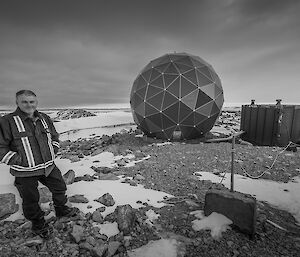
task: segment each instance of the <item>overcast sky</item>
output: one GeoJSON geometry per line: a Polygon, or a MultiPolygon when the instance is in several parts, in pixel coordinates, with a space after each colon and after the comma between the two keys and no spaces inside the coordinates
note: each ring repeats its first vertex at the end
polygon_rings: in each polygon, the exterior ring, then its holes
{"type": "Polygon", "coordinates": [[[185,52],[200,56],[212,65],[221,79],[226,103],[239,102],[250,103],[250,99],[255,99],[259,103],[274,102],[278,98],[282,98],[284,102],[300,102],[300,1],[294,0],[187,0],[183,1],[169,0],[109,0],[105,1],[51,0],[22,1],[0,0],[0,106],[9,105],[14,107],[14,94],[19,89],[32,89],[37,93],[41,107],[50,107],[110,103],[129,103],[129,95],[134,80],[143,67],[152,60],[166,53],[185,52]]]}

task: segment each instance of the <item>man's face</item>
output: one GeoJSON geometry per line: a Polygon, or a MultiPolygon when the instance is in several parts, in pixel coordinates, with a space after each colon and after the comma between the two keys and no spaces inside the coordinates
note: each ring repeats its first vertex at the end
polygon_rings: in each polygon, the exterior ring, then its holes
{"type": "Polygon", "coordinates": [[[32,95],[19,95],[16,100],[17,106],[24,112],[29,115],[32,115],[35,111],[37,108],[37,106],[38,102],[36,97],[32,95]]]}

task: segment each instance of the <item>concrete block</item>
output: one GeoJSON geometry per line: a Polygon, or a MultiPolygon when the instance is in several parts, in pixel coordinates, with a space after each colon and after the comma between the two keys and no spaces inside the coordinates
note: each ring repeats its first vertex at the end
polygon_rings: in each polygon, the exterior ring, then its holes
{"type": "Polygon", "coordinates": [[[222,214],[233,221],[233,225],[237,226],[242,232],[252,236],[255,234],[256,228],[256,222],[257,212],[256,199],[250,195],[245,194],[238,192],[230,192],[230,190],[222,188],[223,189],[212,189],[208,190],[205,196],[205,201],[204,212],[205,216],[209,216],[212,212],[216,212],[222,214]]]}

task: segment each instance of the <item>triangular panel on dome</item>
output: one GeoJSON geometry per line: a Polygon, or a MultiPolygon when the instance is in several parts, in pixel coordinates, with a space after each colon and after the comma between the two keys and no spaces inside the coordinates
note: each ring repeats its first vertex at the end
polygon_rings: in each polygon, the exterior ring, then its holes
{"type": "Polygon", "coordinates": [[[163,125],[162,124],[162,115],[161,113],[157,113],[150,116],[147,116],[147,119],[150,120],[158,127],[162,130],[163,125]]]}
{"type": "Polygon", "coordinates": [[[168,67],[167,68],[164,73],[169,74],[178,74],[179,73],[177,69],[176,68],[173,63],[170,63],[168,67]]]}
{"type": "Polygon", "coordinates": [[[144,99],[146,94],[147,88],[148,87],[144,87],[136,91],[136,95],[137,94],[143,99],[144,99]]]}
{"type": "Polygon", "coordinates": [[[199,89],[198,96],[195,108],[197,109],[198,108],[206,104],[211,101],[212,101],[212,99],[202,91],[200,90],[199,89]]]}
{"type": "Polygon", "coordinates": [[[179,63],[174,63],[174,64],[177,68],[179,71],[178,73],[182,73],[181,74],[194,69],[195,68],[179,63]]]}
{"type": "Polygon", "coordinates": [[[198,83],[196,75],[196,72],[194,68],[193,70],[187,71],[189,72],[185,72],[185,73],[181,75],[183,76],[193,83],[193,84],[197,85],[198,83]]]}
{"type": "Polygon", "coordinates": [[[201,106],[195,110],[198,113],[207,117],[210,117],[211,116],[211,112],[214,102],[215,101],[212,101],[206,104],[201,106]]]}
{"type": "Polygon", "coordinates": [[[191,67],[195,67],[194,66],[193,62],[192,62],[190,57],[188,56],[184,56],[184,57],[177,60],[176,63],[180,63],[191,67]]]}
{"type": "Polygon", "coordinates": [[[198,56],[192,56],[192,61],[198,62],[199,65],[196,67],[200,67],[204,65],[205,66],[210,66],[210,64],[208,63],[203,59],[198,56]]]}
{"type": "Polygon", "coordinates": [[[216,87],[214,83],[210,84],[207,84],[209,85],[203,86],[201,87],[201,91],[202,91],[212,99],[215,99],[216,95],[216,87]]]}
{"type": "Polygon", "coordinates": [[[171,74],[165,74],[163,75],[165,84],[166,89],[176,78],[178,78],[179,75],[171,74]]]}
{"type": "Polygon", "coordinates": [[[189,114],[193,112],[194,111],[190,109],[192,108],[190,108],[183,103],[181,102],[179,102],[179,120],[178,118],[179,123],[186,118],[189,114]]]}
{"type": "Polygon", "coordinates": [[[152,69],[148,69],[150,70],[147,70],[140,75],[144,78],[144,80],[147,82],[149,82],[152,71],[152,69]]]}
{"type": "Polygon", "coordinates": [[[194,113],[193,110],[190,114],[185,117],[185,119],[181,120],[180,124],[188,126],[193,126],[195,124],[194,119],[194,113]]]}
{"type": "Polygon", "coordinates": [[[163,113],[162,114],[162,128],[165,129],[175,126],[177,123],[176,123],[168,117],[163,113]]]}
{"type": "Polygon", "coordinates": [[[216,104],[221,111],[222,107],[224,100],[223,94],[219,94],[215,100],[215,101],[216,104]]]}
{"type": "Polygon", "coordinates": [[[208,84],[210,84],[214,82],[211,80],[206,76],[202,73],[197,70],[196,71],[198,81],[198,85],[199,87],[204,86],[208,84]]]}
{"type": "Polygon", "coordinates": [[[164,130],[164,132],[167,137],[167,139],[172,139],[174,130],[175,130],[176,126],[174,126],[170,128],[164,130]]]}
{"type": "Polygon", "coordinates": [[[158,113],[159,113],[159,110],[158,110],[151,105],[146,102],[145,103],[145,114],[146,118],[151,115],[158,113]]]}
{"type": "Polygon", "coordinates": [[[190,128],[186,131],[186,138],[192,139],[199,138],[203,136],[203,134],[202,134],[194,127],[190,128]]]}
{"type": "Polygon", "coordinates": [[[136,90],[138,90],[142,88],[147,86],[148,84],[142,76],[139,76],[136,80],[136,90]]]}
{"type": "Polygon", "coordinates": [[[168,54],[165,55],[159,58],[160,59],[157,65],[155,66],[159,65],[171,62],[171,61],[168,54]]]}
{"type": "Polygon", "coordinates": [[[161,110],[164,96],[164,91],[162,91],[151,98],[147,99],[147,103],[151,104],[151,105],[156,107],[157,109],[161,110]]]}
{"type": "Polygon", "coordinates": [[[162,131],[160,132],[155,132],[154,136],[159,139],[166,139],[167,137],[167,135],[162,131]]]}
{"type": "Polygon", "coordinates": [[[220,113],[220,109],[219,108],[214,101],[213,106],[211,112],[211,116],[216,115],[214,114],[219,114],[220,113]]]}
{"type": "Polygon", "coordinates": [[[146,99],[148,99],[159,93],[163,91],[163,89],[150,85],[150,87],[149,85],[147,91],[146,95],[146,99]]]}
{"type": "Polygon", "coordinates": [[[135,110],[134,108],[136,114],[140,115],[141,117],[145,117],[145,103],[143,102],[136,107],[135,106],[135,110]]]}
{"type": "Polygon", "coordinates": [[[131,99],[131,104],[133,107],[134,108],[143,102],[144,102],[144,98],[143,100],[139,95],[136,94],[135,93],[131,99]]]}
{"type": "Polygon", "coordinates": [[[167,92],[171,93],[172,94],[176,97],[179,98],[180,96],[180,77],[178,77],[174,82],[167,87],[167,92]]]}
{"type": "Polygon", "coordinates": [[[218,114],[216,114],[212,116],[205,121],[205,123],[202,123],[201,126],[204,132],[205,131],[207,132],[211,130],[214,125],[217,118],[218,114]]]}
{"type": "Polygon", "coordinates": [[[194,90],[194,91],[182,98],[181,97],[181,102],[182,102],[193,110],[193,108],[194,110],[196,105],[198,94],[198,90],[194,90]]]}
{"type": "Polygon", "coordinates": [[[191,58],[191,60],[193,63],[194,67],[202,67],[206,65],[206,64],[199,60],[195,58],[191,58]]]}
{"type": "Polygon", "coordinates": [[[198,126],[197,125],[202,123],[206,121],[207,120],[207,116],[200,114],[195,111],[194,114],[194,125],[198,126]]]}
{"type": "Polygon", "coordinates": [[[181,79],[181,92],[180,96],[181,98],[187,95],[193,91],[199,88],[182,76],[181,79]]]}
{"type": "Polygon", "coordinates": [[[191,128],[190,126],[186,126],[181,124],[180,126],[180,130],[182,134],[182,138],[186,139],[190,137],[189,136],[191,132],[191,128]]]}
{"type": "Polygon", "coordinates": [[[176,102],[176,103],[172,105],[163,111],[164,115],[165,115],[175,122],[179,123],[178,122],[179,106],[179,102],[176,102]]]}
{"type": "Polygon", "coordinates": [[[164,84],[163,77],[162,75],[160,76],[151,82],[150,85],[152,85],[158,87],[162,89],[164,89],[164,84]]]}
{"type": "Polygon", "coordinates": [[[177,102],[178,102],[178,98],[177,98],[171,94],[167,91],[165,91],[164,94],[163,102],[162,106],[162,110],[166,109],[167,108],[177,102]]]}
{"type": "Polygon", "coordinates": [[[159,65],[155,66],[154,68],[160,72],[162,73],[165,72],[166,68],[169,66],[169,62],[159,65]]]}
{"type": "Polygon", "coordinates": [[[206,66],[202,67],[197,68],[197,70],[201,72],[203,74],[208,78],[213,81],[214,80],[213,77],[212,73],[208,67],[206,66]]]}
{"type": "Polygon", "coordinates": [[[139,125],[139,129],[140,127],[145,133],[145,131],[149,131],[148,124],[147,126],[146,120],[144,117],[143,120],[142,119],[139,125]]]}
{"type": "Polygon", "coordinates": [[[143,123],[144,118],[145,117],[138,114],[139,113],[134,112],[135,115],[138,121],[137,124],[139,125],[142,121],[143,123]]]}
{"type": "Polygon", "coordinates": [[[217,97],[218,95],[223,93],[223,91],[222,86],[217,84],[216,82],[215,85],[215,93],[217,97]]]}
{"type": "Polygon", "coordinates": [[[150,82],[154,80],[161,75],[161,73],[155,69],[152,69],[152,73],[151,74],[149,82],[150,80],[150,82]]]}
{"type": "Polygon", "coordinates": [[[152,133],[161,131],[162,129],[154,124],[150,119],[146,118],[145,120],[147,125],[149,129],[149,131],[152,135],[152,133]]]}
{"type": "Polygon", "coordinates": [[[179,60],[180,59],[185,55],[179,54],[170,54],[169,57],[171,61],[174,61],[172,62],[179,60]]]}

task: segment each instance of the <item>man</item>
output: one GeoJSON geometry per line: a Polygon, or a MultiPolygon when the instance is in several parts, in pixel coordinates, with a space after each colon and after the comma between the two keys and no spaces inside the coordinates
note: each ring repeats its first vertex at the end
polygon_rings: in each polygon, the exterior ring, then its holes
{"type": "Polygon", "coordinates": [[[41,209],[39,203],[38,181],[48,187],[52,194],[55,211],[57,217],[68,216],[68,217],[76,215],[76,209],[67,206],[66,185],[59,170],[54,163],[55,155],[59,148],[58,134],[49,116],[36,110],[38,102],[35,93],[29,90],[22,90],[16,93],[16,100],[17,108],[15,112],[6,115],[0,118],[0,161],[10,165],[10,172],[15,178],[15,185],[19,192],[22,199],[22,207],[25,218],[32,222],[32,231],[36,234],[43,236],[49,235],[49,227],[44,218],[44,213],[41,209]]]}

